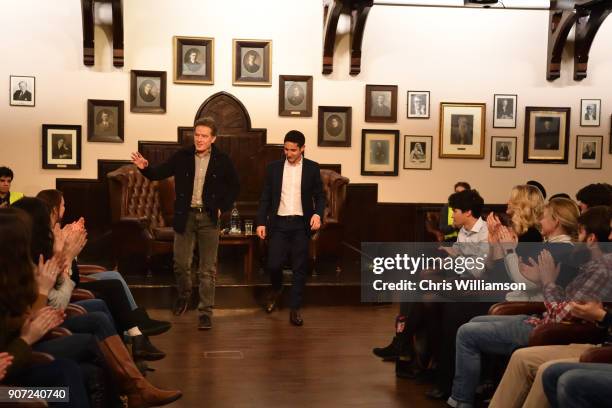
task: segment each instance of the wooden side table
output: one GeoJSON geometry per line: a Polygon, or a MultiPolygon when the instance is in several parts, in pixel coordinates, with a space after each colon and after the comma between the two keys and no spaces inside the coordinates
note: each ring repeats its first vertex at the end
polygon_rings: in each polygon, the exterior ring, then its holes
{"type": "Polygon", "coordinates": [[[252,275],[255,244],[258,236],[254,234],[250,235],[246,235],[243,233],[239,234],[220,234],[219,245],[222,246],[227,245],[231,245],[246,246],[247,250],[244,256],[244,273],[247,281],[251,281],[252,275]]]}

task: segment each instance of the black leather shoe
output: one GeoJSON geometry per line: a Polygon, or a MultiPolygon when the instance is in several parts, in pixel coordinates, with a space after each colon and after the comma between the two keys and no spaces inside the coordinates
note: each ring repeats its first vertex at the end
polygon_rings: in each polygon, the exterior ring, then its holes
{"type": "Polygon", "coordinates": [[[282,293],[282,289],[278,290],[272,290],[268,295],[265,310],[268,313],[272,313],[277,307],[281,298],[282,293]]]}
{"type": "Polygon", "coordinates": [[[199,316],[198,326],[198,330],[208,330],[212,328],[212,324],[211,317],[207,315],[204,314],[199,316]]]}
{"type": "Polygon", "coordinates": [[[173,314],[176,316],[180,316],[186,312],[188,307],[188,299],[183,297],[178,297],[180,298],[177,298],[173,307],[173,314]]]}
{"type": "Polygon", "coordinates": [[[138,308],[132,311],[132,315],[134,322],[136,322],[138,327],[141,331],[143,335],[148,336],[153,336],[165,333],[172,327],[170,322],[153,319],[148,315],[147,311],[143,308],[138,308]]]}
{"type": "Polygon", "coordinates": [[[427,398],[437,400],[446,400],[449,396],[451,394],[437,387],[434,387],[426,392],[425,395],[427,398]]]}
{"type": "Polygon", "coordinates": [[[133,359],[137,360],[156,361],[164,358],[166,355],[164,352],[158,349],[151,343],[147,337],[143,335],[135,336],[131,337],[132,345],[132,351],[133,359]]]}
{"type": "Polygon", "coordinates": [[[301,316],[299,309],[293,309],[290,311],[290,315],[289,317],[290,323],[296,326],[302,326],[304,322],[301,316]]]}
{"type": "Polygon", "coordinates": [[[388,346],[382,348],[376,347],[378,348],[373,348],[373,354],[380,358],[384,361],[396,361],[400,357],[402,348],[401,345],[403,339],[400,336],[396,335],[388,346]]]}

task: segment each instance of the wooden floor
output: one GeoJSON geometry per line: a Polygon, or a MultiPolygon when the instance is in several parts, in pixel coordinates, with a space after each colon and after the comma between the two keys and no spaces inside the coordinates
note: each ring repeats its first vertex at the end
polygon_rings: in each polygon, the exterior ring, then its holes
{"type": "Polygon", "coordinates": [[[444,407],[445,403],[429,401],[422,394],[429,388],[407,380],[395,379],[393,363],[383,363],[372,355],[371,347],[387,344],[391,337],[396,310],[395,306],[367,306],[316,307],[306,308],[302,312],[306,324],[302,327],[292,327],[288,321],[288,310],[284,309],[269,315],[260,310],[216,310],[211,331],[196,331],[197,311],[191,311],[177,319],[167,310],[149,310],[154,317],[171,320],[174,326],[168,333],[151,338],[154,343],[168,354],[165,359],[150,365],[158,370],[147,376],[157,386],[182,389],[184,396],[170,407],[208,407],[212,408],[269,407],[444,407]]]}

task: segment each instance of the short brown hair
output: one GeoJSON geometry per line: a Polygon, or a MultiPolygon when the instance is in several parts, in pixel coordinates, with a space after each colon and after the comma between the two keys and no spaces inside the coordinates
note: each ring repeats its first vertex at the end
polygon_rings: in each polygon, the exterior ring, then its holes
{"type": "Polygon", "coordinates": [[[196,120],[194,124],[194,129],[198,126],[204,126],[210,128],[212,136],[216,136],[217,134],[217,126],[215,120],[211,117],[204,117],[196,120]]]}

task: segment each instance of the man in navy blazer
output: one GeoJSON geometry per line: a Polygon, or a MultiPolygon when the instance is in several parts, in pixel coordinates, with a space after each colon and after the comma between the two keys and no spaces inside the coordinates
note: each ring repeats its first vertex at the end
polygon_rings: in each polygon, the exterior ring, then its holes
{"type": "Polygon", "coordinates": [[[290,255],[293,278],[291,294],[290,323],[300,327],[303,323],[300,311],[308,266],[309,241],[312,233],[320,228],[323,218],[326,201],[318,163],[304,158],[305,138],[301,132],[291,129],[284,138],[284,151],[286,159],[273,162],[268,165],[257,217],[257,235],[262,239],[269,238],[269,244],[267,266],[271,278],[272,290],[267,303],[266,310],[270,314],[275,308],[282,290],[282,270],[286,257],[290,255]]]}

